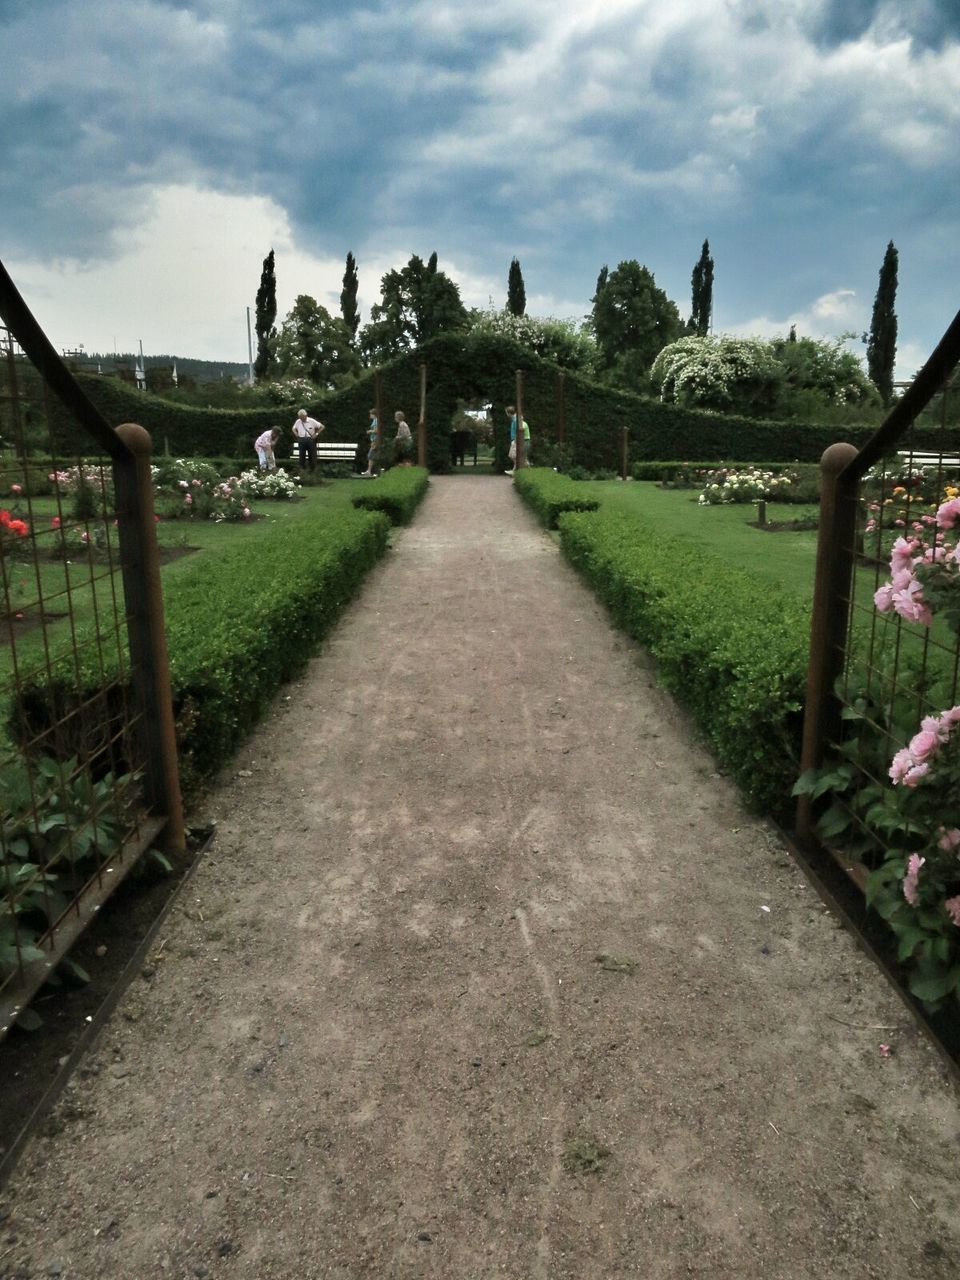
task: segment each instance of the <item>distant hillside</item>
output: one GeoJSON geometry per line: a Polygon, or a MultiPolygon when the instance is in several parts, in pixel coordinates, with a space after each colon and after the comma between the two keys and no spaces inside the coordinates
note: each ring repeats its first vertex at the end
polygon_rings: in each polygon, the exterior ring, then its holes
{"type": "MultiPolygon", "coordinates": [[[[249,366],[244,362],[218,361],[201,360],[179,355],[162,354],[158,355],[144,355],[144,368],[170,368],[175,362],[178,377],[190,377],[200,384],[227,379],[246,378],[249,366]]],[[[95,373],[99,370],[106,375],[120,370],[133,372],[140,357],[135,352],[117,353],[97,353],[83,352],[69,354],[66,361],[74,371],[95,373]]]]}

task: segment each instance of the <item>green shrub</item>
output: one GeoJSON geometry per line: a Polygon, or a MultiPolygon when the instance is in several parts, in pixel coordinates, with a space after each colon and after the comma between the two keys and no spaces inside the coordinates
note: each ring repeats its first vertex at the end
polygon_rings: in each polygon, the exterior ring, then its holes
{"type": "Polygon", "coordinates": [[[730,566],[722,557],[676,541],[665,551],[661,534],[652,522],[604,510],[592,515],[560,515],[561,547],[610,610],[617,623],[655,655],[663,684],[691,711],[708,743],[756,808],[777,813],[786,808],[797,769],[807,664],[809,613],[795,597],[730,566]]]}
{"type": "MultiPolygon", "coordinates": [[[[292,540],[288,524],[251,526],[252,541],[241,539],[213,555],[203,554],[182,564],[164,584],[166,623],[173,698],[184,788],[188,789],[226,763],[268,705],[281,684],[300,671],[386,547],[389,523],[384,514],[317,507],[315,516],[309,510],[292,540]]],[[[59,666],[49,680],[42,678],[25,686],[20,706],[9,709],[9,731],[39,733],[70,706],[101,705],[92,693],[101,685],[102,675],[92,656],[77,671],[72,663],[59,666]]],[[[86,724],[85,737],[97,740],[99,726],[86,724]]]]}
{"type": "Polygon", "coordinates": [[[565,475],[541,468],[522,468],[515,475],[514,484],[521,497],[531,506],[544,526],[549,529],[556,529],[559,515],[565,512],[590,512],[598,510],[598,501],[583,494],[576,481],[565,475]]]}
{"type": "Polygon", "coordinates": [[[395,467],[379,476],[352,498],[352,504],[356,509],[385,512],[393,525],[405,525],[409,523],[417,507],[427,491],[429,481],[426,469],[418,467],[395,467]]]}

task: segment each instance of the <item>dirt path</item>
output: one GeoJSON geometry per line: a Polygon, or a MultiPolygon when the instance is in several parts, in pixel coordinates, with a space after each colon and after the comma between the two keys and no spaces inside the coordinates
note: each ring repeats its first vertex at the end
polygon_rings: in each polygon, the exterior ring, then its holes
{"type": "Polygon", "coordinates": [[[154,1277],[608,1280],[618,1277],[948,1277],[960,1269],[957,1097],[881,979],[824,911],[770,831],[745,812],[630,643],[617,635],[504,480],[436,479],[416,525],[402,535],[322,654],[246,748],[207,806],[220,832],[154,956],[9,1186],[0,1236],[0,1276],[149,1280],[154,1277]]]}

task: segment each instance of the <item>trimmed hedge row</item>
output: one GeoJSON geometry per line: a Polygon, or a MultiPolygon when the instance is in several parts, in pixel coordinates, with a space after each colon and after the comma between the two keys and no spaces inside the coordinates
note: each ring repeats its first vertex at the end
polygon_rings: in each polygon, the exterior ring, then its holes
{"type": "Polygon", "coordinates": [[[599,501],[585,496],[580,485],[563,474],[540,468],[524,468],[515,473],[514,484],[522,498],[533,508],[541,522],[547,529],[556,529],[558,518],[563,512],[591,512],[599,509],[599,501]]]}
{"type": "Polygon", "coordinates": [[[392,525],[405,525],[409,523],[428,488],[429,481],[427,469],[416,467],[395,467],[373,479],[363,492],[357,493],[352,499],[352,505],[359,510],[380,511],[387,515],[392,525]]]}
{"type": "MultiPolygon", "coordinates": [[[[760,464],[784,460],[816,462],[828,446],[842,439],[861,447],[873,432],[873,426],[827,426],[794,422],[773,422],[676,407],[601,385],[568,371],[563,378],[564,445],[567,462],[591,469],[619,469],[622,427],[629,428],[629,461],[693,457],[736,457],[760,464]]],[[[419,413],[419,365],[427,364],[427,462],[431,472],[450,470],[449,431],[459,401],[480,401],[493,405],[495,467],[502,469],[507,463],[508,421],[503,408],[515,400],[515,372],[524,372],[524,413],[532,429],[534,458],[540,447],[557,448],[561,402],[559,369],[512,340],[488,334],[446,334],[380,369],[383,420],[389,428],[395,408],[403,408],[412,424],[419,413]]],[[[79,381],[110,422],[137,421],[152,432],[158,452],[167,447],[176,455],[247,454],[257,433],[277,422],[288,431],[296,407],[239,411],[192,408],[135,392],[119,380],[79,374],[79,381]]],[[[327,428],[324,439],[364,445],[368,410],[375,400],[372,370],[351,386],[306,406],[327,428]]],[[[916,447],[960,449],[960,431],[915,430],[916,447]]]]}
{"type": "Polygon", "coordinates": [[[810,622],[809,614],[793,596],[773,590],[693,544],[674,541],[665,555],[661,537],[653,522],[602,511],[594,514],[564,514],[558,519],[563,551],[609,609],[616,622],[656,657],[662,683],[690,710],[721,764],[731,773],[755,809],[778,814],[788,808],[799,756],[810,622]]]}
{"type": "MultiPolygon", "coordinates": [[[[316,519],[305,519],[292,539],[289,523],[251,528],[256,543],[244,539],[213,554],[205,552],[178,565],[176,573],[164,579],[165,610],[173,696],[184,789],[188,791],[227,762],[269,704],[279,686],[301,670],[386,548],[390,521],[383,513],[332,509],[317,504],[316,519]]],[[[15,732],[25,725],[35,731],[68,708],[80,706],[102,683],[92,658],[81,672],[63,665],[50,681],[36,682],[24,691],[21,717],[13,707],[9,723],[15,732]]],[[[84,734],[90,741],[99,739],[98,726],[85,725],[84,734]]]]}

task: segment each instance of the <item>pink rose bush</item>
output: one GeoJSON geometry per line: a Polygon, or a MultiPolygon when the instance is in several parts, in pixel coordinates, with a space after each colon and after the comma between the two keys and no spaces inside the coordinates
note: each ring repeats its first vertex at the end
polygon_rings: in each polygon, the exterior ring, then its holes
{"type": "MultiPolygon", "coordinates": [[[[960,999],[960,704],[924,717],[907,745],[895,753],[887,770],[897,798],[889,802],[884,798],[877,807],[880,821],[892,837],[883,864],[868,877],[867,896],[899,937],[900,958],[912,967],[911,990],[932,1009],[949,999],[960,999]]],[[[960,632],[960,492],[949,488],[932,518],[916,521],[910,532],[897,538],[890,553],[890,579],[875,592],[874,603],[881,613],[895,613],[912,624],[928,628],[938,615],[955,634],[960,632]]]]}

